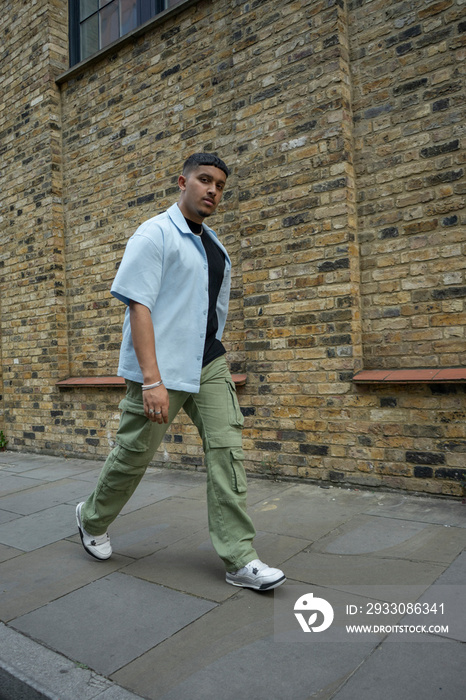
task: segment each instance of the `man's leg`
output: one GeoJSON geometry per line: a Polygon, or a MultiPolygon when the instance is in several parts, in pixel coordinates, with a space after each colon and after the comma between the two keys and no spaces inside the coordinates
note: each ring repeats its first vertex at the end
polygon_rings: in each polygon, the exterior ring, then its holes
{"type": "Polygon", "coordinates": [[[242,437],[243,417],[237,400],[235,387],[224,357],[219,357],[202,370],[200,393],[192,394],[183,407],[198,428],[203,441],[207,471],[207,492],[209,529],[213,545],[227,568],[226,581],[234,585],[261,590],[271,590],[286,580],[282,570],[269,567],[259,560],[252,543],[256,530],[246,510],[247,481],[243,464],[242,437]]]}
{"type": "Polygon", "coordinates": [[[114,521],[137,487],[162,440],[167,429],[189,395],[183,392],[169,391],[170,403],[168,424],[160,424],[148,420],[144,413],[141,385],[127,380],[127,394],[120,404],[121,414],[120,423],[116,438],[117,444],[110,454],[102,469],[95,490],[83,504],[80,510],[80,519],[85,531],[91,535],[98,536],[106,532],[110,524],[114,521]]]}

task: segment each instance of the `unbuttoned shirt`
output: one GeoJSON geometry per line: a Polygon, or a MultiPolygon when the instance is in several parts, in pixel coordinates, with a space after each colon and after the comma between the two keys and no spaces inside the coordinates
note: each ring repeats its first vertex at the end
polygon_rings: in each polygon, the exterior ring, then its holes
{"type": "MultiPolygon", "coordinates": [[[[144,381],[132,341],[129,312],[130,299],[145,306],[150,310],[154,330],[157,361],[163,382],[167,388],[195,393],[199,391],[209,303],[209,282],[207,258],[200,237],[192,233],[178,205],[174,204],[166,211],[144,222],[129,239],[119,268],[111,289],[111,294],[127,305],[123,327],[123,336],[119,360],[118,375],[139,383],[144,381]]],[[[228,308],[231,278],[231,262],[226,251],[213,230],[203,224],[203,235],[209,235],[225,254],[225,272],[217,303],[218,329],[216,336],[220,341],[225,326],[228,308]]]]}

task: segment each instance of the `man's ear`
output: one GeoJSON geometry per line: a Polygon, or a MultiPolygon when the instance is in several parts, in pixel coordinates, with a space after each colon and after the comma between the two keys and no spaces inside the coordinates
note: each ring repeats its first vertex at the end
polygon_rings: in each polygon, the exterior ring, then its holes
{"type": "Polygon", "coordinates": [[[182,175],[179,175],[178,182],[179,189],[184,191],[186,188],[186,176],[182,175]]]}

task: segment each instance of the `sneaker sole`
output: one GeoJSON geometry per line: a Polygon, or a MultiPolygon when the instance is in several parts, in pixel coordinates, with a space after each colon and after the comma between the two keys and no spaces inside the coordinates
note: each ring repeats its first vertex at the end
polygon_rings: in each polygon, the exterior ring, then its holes
{"type": "Polygon", "coordinates": [[[226,582],[234,586],[239,587],[245,588],[253,590],[262,591],[271,590],[281,585],[286,581],[286,577],[284,576],[276,581],[269,583],[262,584],[261,586],[256,586],[244,583],[238,582],[233,581],[227,578],[226,577],[226,582]]]}
{"type": "Polygon", "coordinates": [[[83,533],[80,520],[80,513],[77,506],[76,513],[76,517],[78,528],[79,533],[82,545],[85,551],[91,556],[98,561],[105,561],[111,557],[111,553],[106,557],[100,557],[87,548],[84,542],[83,533]]]}

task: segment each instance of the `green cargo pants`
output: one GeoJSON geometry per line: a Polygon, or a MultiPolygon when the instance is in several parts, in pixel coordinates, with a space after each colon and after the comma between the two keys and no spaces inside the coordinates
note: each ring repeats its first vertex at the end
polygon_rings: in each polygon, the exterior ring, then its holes
{"type": "Polygon", "coordinates": [[[199,394],[169,390],[169,424],[159,424],[148,420],[144,413],[141,385],[128,380],[126,397],[119,403],[122,413],[115,446],[103,467],[95,489],[82,507],[81,515],[84,529],[92,535],[104,534],[137,488],[167,429],[182,407],[196,426],[203,441],[207,474],[207,501],[209,530],[213,546],[229,571],[235,571],[258,556],[251,543],[256,533],[253,524],[246,511],[247,480],[243,465],[242,434],[243,419],[236,395],[236,391],[224,356],[220,356],[202,369],[199,394]]]}

